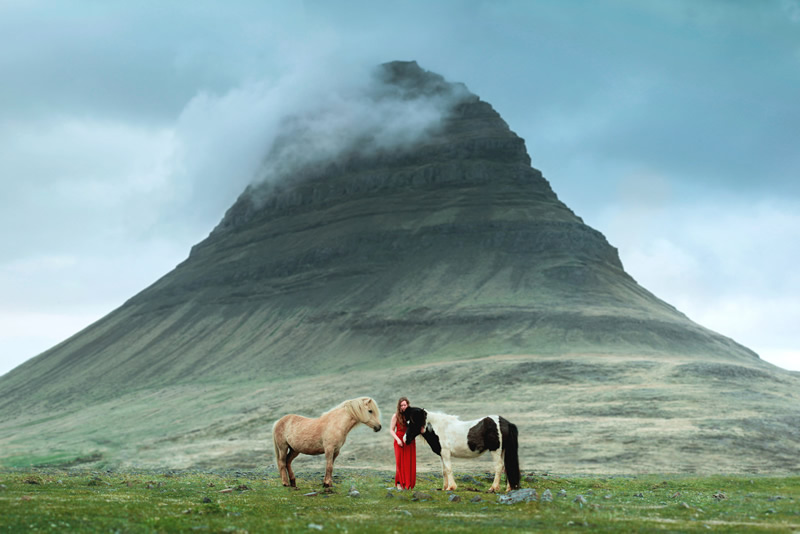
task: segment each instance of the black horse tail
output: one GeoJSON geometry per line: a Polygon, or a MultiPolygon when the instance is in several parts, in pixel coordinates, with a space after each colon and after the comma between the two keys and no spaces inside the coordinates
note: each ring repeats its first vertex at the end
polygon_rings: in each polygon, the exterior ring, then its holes
{"type": "Polygon", "coordinates": [[[503,418],[500,418],[501,425],[501,429],[503,436],[504,464],[508,483],[511,489],[519,489],[520,485],[521,477],[518,452],[518,427],[503,418]]]}

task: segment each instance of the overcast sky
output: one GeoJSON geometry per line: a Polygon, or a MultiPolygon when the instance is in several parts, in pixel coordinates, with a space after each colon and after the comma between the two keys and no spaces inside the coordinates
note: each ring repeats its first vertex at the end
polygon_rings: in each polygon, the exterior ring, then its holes
{"type": "Polygon", "coordinates": [[[787,369],[800,369],[800,0],[727,1],[447,1],[125,2],[0,0],[0,361],[0,374],[60,342],[114,309],[186,259],[191,246],[205,238],[254,175],[273,132],[276,117],[315,99],[367,68],[392,59],[417,60],[422,67],[461,83],[493,105],[526,143],[534,166],[542,171],[561,200],[618,248],[626,270],[641,284],[697,322],[754,349],[764,359],[787,369]]]}

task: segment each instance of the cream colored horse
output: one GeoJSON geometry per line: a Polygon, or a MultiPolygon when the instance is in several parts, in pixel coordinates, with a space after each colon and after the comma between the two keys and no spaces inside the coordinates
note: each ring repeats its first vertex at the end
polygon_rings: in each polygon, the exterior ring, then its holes
{"type": "Polygon", "coordinates": [[[348,433],[359,423],[367,425],[376,432],[381,429],[379,408],[371,397],[361,397],[345,401],[318,418],[309,418],[292,414],[280,418],[273,426],[273,437],[276,459],[283,486],[296,486],[295,477],[290,464],[300,453],[311,455],[326,454],[326,470],[323,482],[323,487],[331,487],[333,464],[345,442],[348,433]]]}

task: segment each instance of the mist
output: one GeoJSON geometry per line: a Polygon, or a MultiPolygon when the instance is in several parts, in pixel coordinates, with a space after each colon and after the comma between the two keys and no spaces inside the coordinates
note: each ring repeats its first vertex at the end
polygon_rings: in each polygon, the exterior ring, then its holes
{"type": "MultiPolygon", "coordinates": [[[[347,158],[373,156],[380,153],[408,150],[429,139],[439,131],[450,110],[465,98],[473,97],[462,84],[449,84],[440,76],[427,73],[431,78],[416,84],[397,84],[390,67],[364,64],[333,63],[328,61],[311,69],[290,73],[278,79],[253,81],[220,95],[202,93],[191,100],[181,114],[175,134],[177,146],[172,171],[186,190],[185,200],[195,208],[218,218],[248,186],[255,186],[262,193],[256,199],[261,203],[272,188],[301,175],[318,173],[329,165],[347,158]]],[[[418,68],[414,61],[408,68],[418,68]]]]}

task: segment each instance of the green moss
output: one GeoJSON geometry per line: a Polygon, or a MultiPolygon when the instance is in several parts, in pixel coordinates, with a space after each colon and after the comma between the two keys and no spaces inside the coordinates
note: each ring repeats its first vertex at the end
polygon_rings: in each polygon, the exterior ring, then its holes
{"type": "Polygon", "coordinates": [[[0,473],[0,531],[64,530],[74,532],[142,532],[157,531],[264,532],[281,531],[368,532],[396,530],[406,532],[564,531],[603,532],[638,531],[694,532],[712,529],[716,531],[792,531],[800,528],[800,477],[745,477],[709,476],[567,477],[547,476],[529,477],[524,486],[535,488],[540,495],[548,488],[555,498],[552,502],[528,502],[510,505],[498,504],[496,496],[485,492],[482,475],[474,475],[478,482],[459,489],[460,502],[451,502],[436,476],[421,474],[413,492],[390,491],[391,473],[339,469],[333,493],[322,493],[320,473],[298,473],[298,490],[281,487],[275,472],[161,474],[153,472],[104,473],[55,470],[13,470],[0,473]],[[348,496],[351,484],[359,490],[360,497],[348,496]],[[426,493],[428,497],[414,498],[414,490],[426,493]],[[581,494],[586,503],[574,501],[581,494]],[[477,495],[481,502],[470,502],[477,495]]]}

